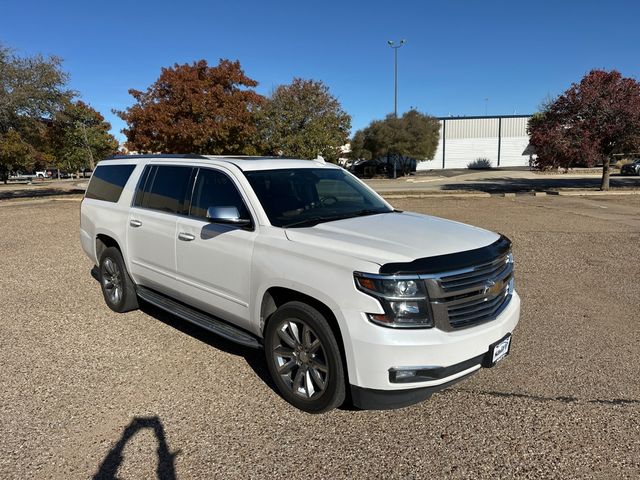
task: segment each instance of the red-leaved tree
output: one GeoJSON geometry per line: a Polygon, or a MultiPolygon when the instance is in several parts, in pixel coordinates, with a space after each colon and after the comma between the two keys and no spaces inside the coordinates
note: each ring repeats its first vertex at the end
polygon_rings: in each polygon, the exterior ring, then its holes
{"type": "Polygon", "coordinates": [[[115,111],[129,126],[123,131],[127,137],[127,149],[142,152],[228,154],[255,154],[254,145],[256,130],[254,111],[264,98],[252,89],[259,83],[245,75],[238,61],[221,60],[216,67],[210,67],[204,59],[192,64],[176,65],[170,68],[163,68],[160,77],[146,91],[128,90],[137,102],[124,111],[115,111]]]}
{"type": "Polygon", "coordinates": [[[624,77],[617,71],[592,70],[579,83],[574,84],[554,101],[547,104],[542,111],[533,116],[529,123],[530,143],[535,147],[537,155],[536,166],[540,168],[559,167],[568,168],[577,164],[592,166],[602,163],[603,167],[601,190],[609,190],[610,165],[614,154],[636,152],[640,147],[640,83],[634,79],[624,77]]]}

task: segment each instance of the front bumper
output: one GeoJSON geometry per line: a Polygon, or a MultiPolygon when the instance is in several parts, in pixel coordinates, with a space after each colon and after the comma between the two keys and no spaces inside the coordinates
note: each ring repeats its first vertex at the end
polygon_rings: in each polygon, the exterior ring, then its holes
{"type": "Polygon", "coordinates": [[[475,370],[471,372],[440,385],[431,386],[401,390],[382,390],[368,389],[352,385],[350,386],[352,403],[358,408],[366,410],[382,410],[402,408],[421,402],[431,397],[432,394],[449,387],[471,375],[475,370]]]}
{"type": "Polygon", "coordinates": [[[416,401],[390,400],[391,404],[401,406],[419,401],[454,382],[471,374],[481,368],[484,356],[491,345],[513,331],[519,319],[521,300],[515,291],[510,302],[496,319],[474,327],[446,332],[435,328],[427,329],[397,330],[375,325],[368,321],[363,313],[354,311],[343,312],[348,331],[348,338],[344,338],[349,378],[351,384],[354,403],[358,406],[366,404],[365,396],[393,398],[392,392],[396,392],[396,399],[406,395],[416,401]],[[447,373],[441,378],[425,381],[406,383],[397,383],[390,380],[390,371],[403,367],[431,369],[447,373]],[[388,392],[379,395],[371,391],[388,392]]]}

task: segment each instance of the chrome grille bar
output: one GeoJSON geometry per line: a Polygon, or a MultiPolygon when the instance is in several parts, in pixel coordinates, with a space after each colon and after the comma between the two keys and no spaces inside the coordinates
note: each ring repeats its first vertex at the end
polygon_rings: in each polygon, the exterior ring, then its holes
{"type": "Polygon", "coordinates": [[[510,253],[501,256],[490,262],[467,269],[463,271],[447,272],[436,275],[422,276],[426,284],[435,323],[438,328],[448,331],[470,327],[493,320],[506,308],[512,296],[513,290],[513,265],[510,253]]]}

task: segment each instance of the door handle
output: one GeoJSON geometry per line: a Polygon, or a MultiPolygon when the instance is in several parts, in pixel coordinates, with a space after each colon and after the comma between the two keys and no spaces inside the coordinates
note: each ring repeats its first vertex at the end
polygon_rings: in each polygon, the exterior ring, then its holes
{"type": "Polygon", "coordinates": [[[191,234],[183,232],[180,232],[178,235],[178,239],[184,241],[193,241],[195,238],[195,236],[191,234]]]}
{"type": "Polygon", "coordinates": [[[137,228],[141,226],[142,226],[142,222],[138,220],[134,219],[131,219],[129,223],[131,227],[137,228]]]}

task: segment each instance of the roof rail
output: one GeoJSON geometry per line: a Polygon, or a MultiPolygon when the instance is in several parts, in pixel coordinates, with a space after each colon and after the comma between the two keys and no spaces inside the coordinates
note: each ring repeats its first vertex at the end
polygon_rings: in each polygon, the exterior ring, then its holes
{"type": "Polygon", "coordinates": [[[207,157],[203,155],[197,154],[133,154],[129,155],[115,155],[105,158],[104,160],[130,159],[145,158],[172,158],[195,159],[206,159],[207,157]]]}
{"type": "Polygon", "coordinates": [[[228,154],[226,155],[205,155],[206,158],[215,159],[228,159],[233,160],[231,159],[246,160],[256,160],[279,159],[293,159],[293,157],[288,157],[273,155],[240,155],[228,154]]]}

